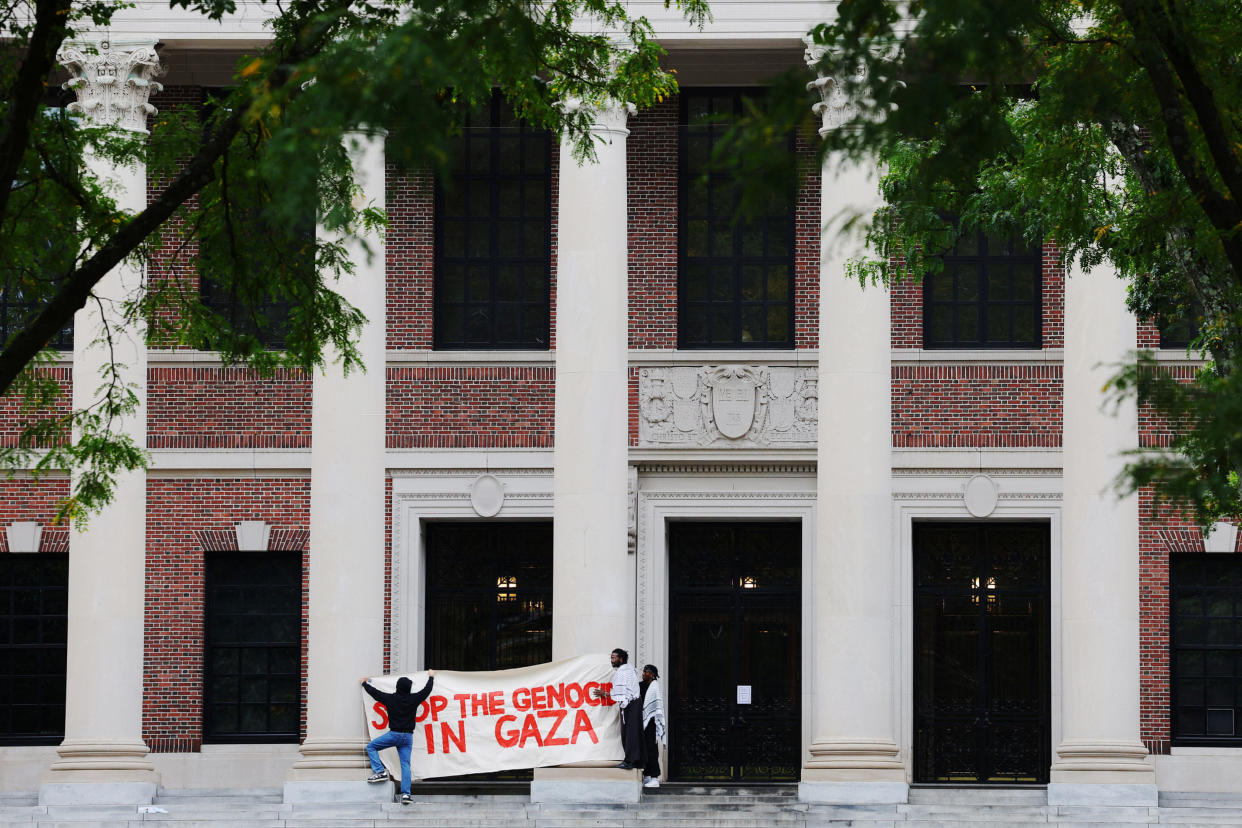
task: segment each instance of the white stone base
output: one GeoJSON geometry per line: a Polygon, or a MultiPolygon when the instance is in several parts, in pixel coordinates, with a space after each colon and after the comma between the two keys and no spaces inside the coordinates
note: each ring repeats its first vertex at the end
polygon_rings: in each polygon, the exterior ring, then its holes
{"type": "Polygon", "coordinates": [[[909,786],[906,782],[884,781],[800,781],[798,792],[800,801],[811,803],[853,805],[878,804],[903,804],[908,802],[909,794],[909,786]]]}
{"type": "Polygon", "coordinates": [[[636,775],[632,778],[623,779],[583,778],[572,779],[564,778],[542,779],[536,778],[531,781],[530,802],[551,803],[638,803],[642,795],[642,780],[636,775]]]}
{"type": "Polygon", "coordinates": [[[163,788],[171,790],[196,789],[237,789],[282,788],[288,778],[291,766],[300,759],[299,745],[295,744],[224,744],[220,745],[203,745],[198,753],[155,753],[148,757],[161,777],[163,788]]]}
{"type": "MultiPolygon", "coordinates": [[[[1170,755],[1153,756],[1156,773],[1156,784],[1161,791],[1184,792],[1242,793],[1242,752],[1235,748],[1189,748],[1173,747],[1170,755]]],[[[0,768],[0,780],[4,772],[0,768]]]]}
{"type": "Polygon", "coordinates": [[[46,806],[108,805],[148,805],[152,803],[157,791],[157,785],[153,782],[77,782],[75,783],[43,783],[39,789],[39,804],[46,806]]]}
{"type": "Polygon", "coordinates": [[[360,779],[356,781],[340,781],[318,780],[288,781],[284,783],[283,799],[285,803],[385,803],[394,801],[395,783],[390,781],[379,783],[368,783],[360,779]]]}
{"type": "Polygon", "coordinates": [[[1053,782],[1047,786],[1048,806],[1111,806],[1158,807],[1158,790],[1155,784],[1093,783],[1079,783],[1053,782]]]}

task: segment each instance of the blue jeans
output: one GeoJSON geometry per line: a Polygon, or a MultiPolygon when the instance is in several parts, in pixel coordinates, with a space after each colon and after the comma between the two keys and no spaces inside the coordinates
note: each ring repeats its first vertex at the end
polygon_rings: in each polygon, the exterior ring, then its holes
{"type": "Polygon", "coordinates": [[[366,748],[373,773],[378,773],[384,770],[384,766],[380,761],[378,756],[379,750],[393,747],[397,748],[401,772],[401,794],[409,794],[411,783],[410,758],[412,745],[412,733],[390,732],[379,736],[370,742],[366,748]]]}

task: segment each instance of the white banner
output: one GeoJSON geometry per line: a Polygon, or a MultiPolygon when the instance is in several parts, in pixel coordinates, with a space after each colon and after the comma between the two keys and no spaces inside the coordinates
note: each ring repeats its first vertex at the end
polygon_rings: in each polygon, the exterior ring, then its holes
{"type": "MultiPolygon", "coordinates": [[[[555,765],[592,760],[618,762],[624,757],[620,736],[619,709],[611,700],[593,698],[594,689],[610,690],[613,672],[608,655],[585,656],[518,669],[486,672],[437,671],[432,693],[418,711],[411,754],[412,776],[417,779],[555,765]]],[[[388,716],[384,706],[360,690],[370,739],[388,731],[388,716]]],[[[381,751],[381,759],[395,779],[401,778],[396,749],[381,751]]],[[[398,674],[373,678],[371,684],[382,692],[394,693],[398,674]]],[[[409,674],[415,693],[425,685],[427,672],[409,674]]]]}

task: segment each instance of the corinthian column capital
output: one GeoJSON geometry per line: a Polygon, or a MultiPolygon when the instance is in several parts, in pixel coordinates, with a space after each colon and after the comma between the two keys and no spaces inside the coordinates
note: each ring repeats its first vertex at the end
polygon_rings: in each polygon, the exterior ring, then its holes
{"type": "MultiPolygon", "coordinates": [[[[819,131],[822,138],[828,133],[842,127],[856,117],[859,111],[859,105],[846,91],[845,77],[837,75],[827,75],[822,72],[821,62],[828,51],[824,45],[816,43],[809,39],[804,40],[806,46],[804,57],[807,64],[817,74],[817,78],[808,84],[808,89],[814,88],[819,92],[821,100],[813,105],[813,112],[822,117],[822,125],[819,131]]],[[[860,63],[853,71],[853,85],[858,86],[866,79],[866,67],[860,63]]]]}
{"type": "Polygon", "coordinates": [[[163,73],[153,40],[101,40],[67,42],[58,53],[58,61],[74,75],[64,86],[76,93],[77,101],[69,105],[69,112],[82,114],[92,125],[113,126],[136,132],[147,133],[146,118],[157,111],[148,101],[151,91],[162,91],[162,85],[152,79],[163,73]]]}
{"type": "Polygon", "coordinates": [[[628,136],[629,132],[627,127],[628,117],[636,113],[636,107],[631,103],[607,99],[601,102],[585,102],[580,99],[568,99],[564,105],[566,111],[585,110],[592,120],[591,133],[602,138],[607,142],[614,136],[621,137],[628,136]]]}

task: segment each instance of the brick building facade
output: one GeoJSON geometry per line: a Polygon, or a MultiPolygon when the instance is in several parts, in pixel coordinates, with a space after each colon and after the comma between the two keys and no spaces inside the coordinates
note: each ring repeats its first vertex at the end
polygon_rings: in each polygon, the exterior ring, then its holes
{"type": "MultiPolygon", "coordinates": [[[[0,712],[0,785],[11,791],[99,781],[121,760],[136,784],[194,787],[306,786],[361,777],[361,722],[345,722],[356,672],[499,668],[621,646],[664,669],[673,725],[668,775],[684,780],[800,782],[807,800],[900,801],[909,783],[1047,784],[1067,797],[1137,784],[1143,790],[1236,790],[1242,673],[1225,654],[1242,624],[1242,557],[1203,554],[1221,544],[1144,492],[1115,508],[1070,492],[1103,493],[1120,467],[1114,451],[1088,438],[1095,424],[1133,445],[1160,446],[1168,431],[1145,410],[1128,422],[1100,412],[1096,367],[1117,345],[1159,348],[1154,327],[1127,319],[1107,272],[1065,274],[1055,243],[1031,252],[1012,239],[963,241],[944,277],[860,291],[840,273],[844,253],[819,230],[841,206],[873,199],[874,181],[814,162],[814,135],[790,142],[804,160],[795,199],[758,231],[704,213],[689,173],[697,107],[726,107],[773,70],[801,63],[805,7],[787,2],[762,26],[735,9],[696,36],[660,22],[684,91],[648,111],[600,113],[601,160],[580,168],[551,145],[543,168],[523,173],[547,193],[541,236],[547,259],[534,308],[547,321],[517,347],[466,341],[476,318],[504,327],[504,274],[491,258],[486,302],[452,280],[451,216],[429,175],[399,172],[372,144],[367,191],[389,211],[383,255],[345,292],[372,320],[365,376],[254,375],[203,352],[148,343],[140,434],[153,459],[131,500],[111,508],[137,532],[126,554],[141,567],[140,608],[125,642],[74,632],[82,586],[74,561],[91,554],[106,574],[118,540],[51,524],[66,481],[23,477],[0,484],[10,654],[32,643],[69,661],[69,693],[62,692],[66,660],[9,657],[0,712]],[[89,704],[74,697],[75,649],[105,644],[141,664],[140,708],[122,685],[89,704]],[[450,326],[459,287],[467,334],[440,348],[450,326]],[[609,279],[621,293],[594,292],[592,279],[609,279]],[[120,710],[114,732],[93,720],[120,710]],[[733,685],[754,691],[744,708],[733,685]]],[[[227,61],[201,59],[210,37],[160,35],[171,70],[156,107],[195,106],[227,61]]],[[[149,277],[196,282],[191,266],[162,253],[149,277]]],[[[1180,377],[1194,374],[1183,348],[1158,354],[1180,377]]],[[[54,371],[67,389],[79,367],[68,351],[54,371]]]]}

